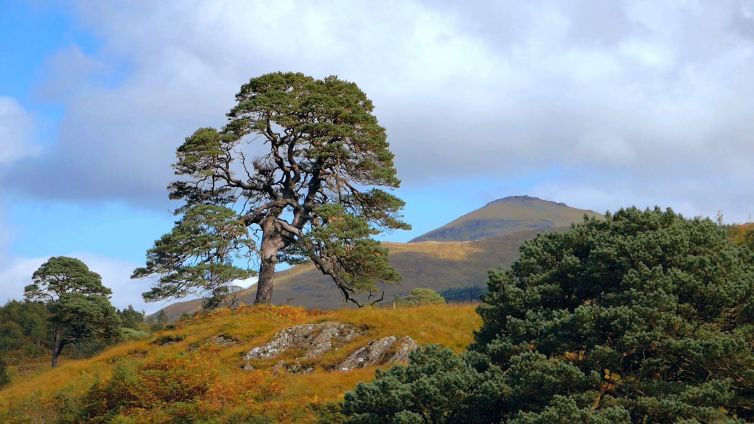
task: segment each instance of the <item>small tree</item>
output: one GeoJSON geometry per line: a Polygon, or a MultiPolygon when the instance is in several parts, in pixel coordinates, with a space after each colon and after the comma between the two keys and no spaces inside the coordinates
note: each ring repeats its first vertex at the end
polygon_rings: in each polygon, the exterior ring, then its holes
{"type": "Polygon", "coordinates": [[[178,148],[175,172],[182,178],[170,185],[170,197],[185,202],[176,212],[208,224],[219,213],[224,226],[204,225],[193,233],[184,232],[181,222],[149,251],[146,266],[135,271],[134,278],[157,274],[161,277],[157,287],[144,295],[148,301],[184,295],[191,288],[205,288],[220,273],[240,274],[226,254],[251,247],[260,260],[255,304],[271,304],[275,267],[279,261],[294,258],[311,260],[318,269],[330,276],[348,301],[356,301],[351,294],[374,287],[372,280],[394,281],[400,277],[387,263],[387,251],[370,238],[374,228],[390,229],[409,228],[398,213],[405,203],[377,187],[397,188],[399,184],[384,130],[372,113],[373,104],[355,84],[332,77],[319,80],[297,73],[273,73],[251,79],[236,96],[237,102],[228,115],[229,120],[223,129],[200,128],[178,148]],[[194,238],[207,240],[227,251],[208,250],[193,243],[194,238]],[[260,246],[250,246],[245,231],[248,227],[258,231],[260,246]],[[361,229],[356,233],[342,230],[341,220],[347,220],[361,229]],[[208,269],[223,263],[221,271],[208,269]]]}
{"type": "Polygon", "coordinates": [[[417,288],[412,290],[408,296],[396,300],[396,305],[407,306],[412,306],[434,304],[444,304],[446,303],[445,299],[440,294],[433,290],[428,288],[417,288]]]}
{"type": "Polygon", "coordinates": [[[128,328],[135,329],[139,329],[139,324],[144,323],[144,312],[140,312],[135,310],[132,305],[128,305],[128,307],[118,312],[119,317],[121,321],[122,326],[128,328]]]}
{"type": "Polygon", "coordinates": [[[49,314],[51,361],[52,367],[56,366],[60,355],[66,345],[89,340],[110,340],[117,337],[120,324],[116,310],[110,303],[109,298],[111,291],[102,284],[100,275],[92,271],[80,260],[66,257],[53,257],[37,269],[32,276],[33,283],[25,287],[25,297],[28,301],[43,302],[48,306],[49,314]]]}
{"type": "Polygon", "coordinates": [[[166,313],[164,310],[160,310],[154,315],[149,317],[149,322],[151,322],[151,328],[150,326],[151,331],[160,331],[164,329],[167,322],[168,322],[168,318],[166,313]]]}
{"type": "Polygon", "coordinates": [[[21,348],[26,356],[36,356],[45,351],[48,344],[48,311],[45,305],[37,302],[23,302],[12,300],[0,309],[0,351],[8,351],[21,348]]]}

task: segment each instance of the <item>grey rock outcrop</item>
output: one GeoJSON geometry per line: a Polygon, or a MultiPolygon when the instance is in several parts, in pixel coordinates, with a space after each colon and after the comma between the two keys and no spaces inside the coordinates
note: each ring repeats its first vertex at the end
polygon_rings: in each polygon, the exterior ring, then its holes
{"type": "Polygon", "coordinates": [[[324,323],[298,325],[278,332],[270,342],[254,348],[244,355],[244,360],[248,361],[273,358],[290,349],[294,349],[304,352],[302,358],[309,359],[317,357],[333,349],[341,346],[353,340],[364,332],[351,324],[335,322],[322,322],[324,323]]]}
{"type": "MultiPolygon", "coordinates": [[[[316,364],[313,359],[339,348],[361,336],[365,336],[365,331],[351,324],[336,322],[324,322],[313,324],[305,324],[291,327],[280,331],[268,342],[252,349],[242,356],[245,362],[243,368],[247,370],[254,369],[254,361],[272,359],[289,351],[292,353],[279,359],[271,369],[275,372],[285,372],[300,374],[312,372],[316,364]]],[[[411,337],[388,336],[373,340],[364,346],[350,353],[346,359],[336,365],[325,365],[324,369],[335,369],[341,371],[347,371],[368,366],[389,364],[397,362],[407,362],[409,354],[419,346],[411,337]]]]}
{"type": "Polygon", "coordinates": [[[347,371],[358,368],[362,368],[367,366],[389,364],[397,362],[407,362],[409,354],[419,347],[411,337],[405,336],[399,339],[394,336],[389,336],[373,340],[363,347],[350,354],[337,368],[341,371],[347,371]]]}

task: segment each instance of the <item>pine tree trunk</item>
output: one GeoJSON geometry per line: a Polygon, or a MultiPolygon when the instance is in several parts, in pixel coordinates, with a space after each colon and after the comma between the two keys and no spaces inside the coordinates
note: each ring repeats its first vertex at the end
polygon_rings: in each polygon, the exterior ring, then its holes
{"type": "Polygon", "coordinates": [[[273,256],[272,258],[262,256],[260,270],[258,277],[256,297],[254,303],[255,305],[262,304],[272,304],[273,280],[277,258],[273,256]]]}
{"type": "Polygon", "coordinates": [[[268,305],[272,303],[273,283],[278,251],[283,247],[284,243],[282,237],[279,232],[275,229],[273,220],[269,220],[262,224],[263,232],[260,255],[261,259],[260,269],[258,277],[256,297],[254,303],[255,305],[264,304],[268,305]]]}
{"type": "Polygon", "coordinates": [[[64,342],[62,340],[62,330],[58,329],[53,329],[53,339],[51,347],[52,352],[51,359],[51,367],[54,368],[57,366],[59,357],[61,354],[64,346],[64,342]]]}

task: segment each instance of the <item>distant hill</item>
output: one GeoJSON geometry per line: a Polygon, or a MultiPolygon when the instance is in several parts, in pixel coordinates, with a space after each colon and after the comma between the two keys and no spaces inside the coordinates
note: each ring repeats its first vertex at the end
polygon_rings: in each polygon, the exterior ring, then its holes
{"type": "MultiPolygon", "coordinates": [[[[529,230],[472,242],[383,243],[390,249],[390,262],[402,276],[403,280],[399,283],[385,286],[385,300],[381,303],[390,305],[395,296],[406,296],[412,289],[422,287],[431,288],[439,292],[445,289],[474,286],[484,286],[488,270],[500,266],[509,266],[518,256],[518,248],[523,241],[534,238],[539,231],[529,230]]],[[[322,274],[311,265],[299,265],[277,273],[273,293],[273,304],[288,304],[320,309],[331,309],[345,306],[343,299],[330,278],[322,274]]],[[[163,309],[171,321],[186,313],[198,311],[201,307],[201,300],[192,300],[171,304],[163,309]]],[[[241,302],[248,304],[253,303],[256,290],[256,285],[239,292],[241,302]]]]}
{"type": "Polygon", "coordinates": [[[512,196],[493,201],[483,207],[462,216],[441,227],[415,238],[409,242],[440,241],[470,241],[528,230],[541,231],[569,226],[573,223],[580,221],[584,215],[596,217],[601,215],[593,211],[574,208],[570,207],[563,203],[559,203],[528,196],[512,196]]]}
{"type": "MultiPolygon", "coordinates": [[[[383,243],[390,249],[390,262],[404,279],[399,283],[386,286],[383,305],[390,305],[396,296],[406,296],[413,288],[430,288],[439,292],[447,289],[469,287],[484,287],[488,271],[493,268],[509,266],[518,256],[518,250],[523,241],[531,239],[541,232],[563,230],[582,219],[584,215],[601,216],[595,212],[568,207],[564,204],[547,201],[527,196],[516,196],[497,200],[446,225],[408,243],[383,243]],[[425,237],[429,237],[444,229],[450,229],[445,239],[416,241],[425,237]],[[454,231],[458,239],[465,232],[464,240],[448,240],[454,231]]],[[[273,304],[287,304],[320,309],[331,309],[345,306],[343,299],[330,278],[323,275],[311,265],[300,265],[277,273],[273,293],[273,304]]],[[[185,313],[192,313],[202,308],[200,299],[171,304],[163,309],[171,322],[185,313]]],[[[256,285],[239,292],[239,299],[246,304],[253,303],[256,285]]]]}

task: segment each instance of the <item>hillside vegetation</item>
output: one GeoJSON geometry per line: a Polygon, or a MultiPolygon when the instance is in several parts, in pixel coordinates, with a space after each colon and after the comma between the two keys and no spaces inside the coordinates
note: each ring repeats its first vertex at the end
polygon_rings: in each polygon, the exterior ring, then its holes
{"type": "Polygon", "coordinates": [[[481,322],[472,305],[433,305],[397,309],[387,308],[345,309],[322,312],[289,306],[273,307],[245,307],[232,311],[225,309],[178,322],[170,329],[158,333],[147,339],[122,343],[86,360],[64,359],[58,368],[41,371],[11,370],[12,383],[0,391],[0,422],[9,423],[35,422],[81,422],[82,411],[89,411],[87,422],[170,422],[176,420],[183,422],[316,422],[331,401],[336,401],[359,382],[372,379],[375,366],[344,372],[330,369],[345,358],[351,350],[373,339],[386,336],[411,336],[418,344],[439,343],[459,353],[472,341],[474,331],[481,322]],[[242,354],[268,341],[280,330],[294,325],[325,321],[349,323],[366,330],[364,335],[316,360],[310,374],[293,374],[273,369],[274,363],[264,364],[248,371],[242,369],[242,354]],[[233,342],[229,344],[216,344],[216,337],[233,342]],[[106,415],[95,416],[98,411],[106,415]]]}

